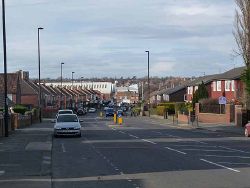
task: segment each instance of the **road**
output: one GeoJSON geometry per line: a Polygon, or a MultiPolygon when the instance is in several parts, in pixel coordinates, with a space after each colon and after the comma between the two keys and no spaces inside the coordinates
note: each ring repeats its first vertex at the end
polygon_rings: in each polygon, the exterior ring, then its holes
{"type": "Polygon", "coordinates": [[[135,117],[128,117],[122,126],[113,125],[112,119],[105,119],[98,118],[96,112],[82,117],[83,121],[82,126],[82,138],[53,138],[52,133],[53,124],[46,122],[27,128],[19,130],[8,138],[0,139],[0,187],[35,188],[45,187],[62,188],[119,188],[180,188],[233,187],[250,187],[249,176],[250,178],[250,152],[249,148],[250,140],[240,135],[236,135],[231,133],[214,132],[201,129],[183,129],[169,125],[163,124],[159,121],[147,118],[135,117]]]}

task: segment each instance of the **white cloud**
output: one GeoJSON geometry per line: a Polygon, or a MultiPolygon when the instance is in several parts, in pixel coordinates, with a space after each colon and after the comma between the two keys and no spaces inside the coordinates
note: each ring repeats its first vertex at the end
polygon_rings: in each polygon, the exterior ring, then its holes
{"type": "Polygon", "coordinates": [[[150,68],[150,72],[154,75],[160,75],[158,74],[162,75],[162,73],[165,73],[166,75],[170,72],[174,70],[173,69],[175,65],[173,62],[165,61],[161,61],[163,62],[158,62],[153,64],[150,68]]]}

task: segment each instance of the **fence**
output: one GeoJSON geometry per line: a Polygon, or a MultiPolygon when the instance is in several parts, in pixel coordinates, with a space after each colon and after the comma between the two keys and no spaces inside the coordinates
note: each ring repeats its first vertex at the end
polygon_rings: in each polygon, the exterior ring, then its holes
{"type": "Polygon", "coordinates": [[[215,104],[200,104],[200,113],[208,113],[221,114],[225,114],[225,105],[215,104]]]}
{"type": "MultiPolygon", "coordinates": [[[[15,113],[13,114],[11,114],[8,120],[8,132],[14,131],[15,129],[27,127],[31,125],[33,123],[37,121],[37,117],[34,115],[30,114],[26,115],[23,115],[15,113]]],[[[5,132],[4,120],[3,116],[0,116],[0,137],[3,137],[5,132]]]]}

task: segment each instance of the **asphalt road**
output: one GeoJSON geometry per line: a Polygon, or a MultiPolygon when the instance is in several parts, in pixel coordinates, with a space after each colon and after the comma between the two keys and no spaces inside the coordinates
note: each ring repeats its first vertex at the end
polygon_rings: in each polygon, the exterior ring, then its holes
{"type": "Polygon", "coordinates": [[[215,132],[199,129],[182,129],[174,127],[170,125],[164,125],[159,121],[146,118],[134,117],[126,117],[122,126],[112,124],[112,119],[102,119],[98,118],[96,113],[81,117],[84,121],[82,124],[82,138],[77,138],[71,137],[53,138],[52,133],[53,124],[46,122],[34,126],[30,128],[19,130],[13,135],[6,139],[0,139],[0,187],[37,188],[45,188],[49,187],[58,188],[132,188],[185,188],[227,187],[237,188],[250,187],[250,139],[246,138],[242,136],[229,133],[215,132]]]}

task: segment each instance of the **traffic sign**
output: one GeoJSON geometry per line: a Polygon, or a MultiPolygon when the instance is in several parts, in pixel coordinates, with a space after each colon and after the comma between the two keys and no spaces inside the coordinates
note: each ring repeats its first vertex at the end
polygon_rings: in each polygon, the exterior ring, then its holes
{"type": "Polygon", "coordinates": [[[222,96],[220,97],[219,98],[219,104],[226,104],[227,102],[226,97],[222,96]]]}

